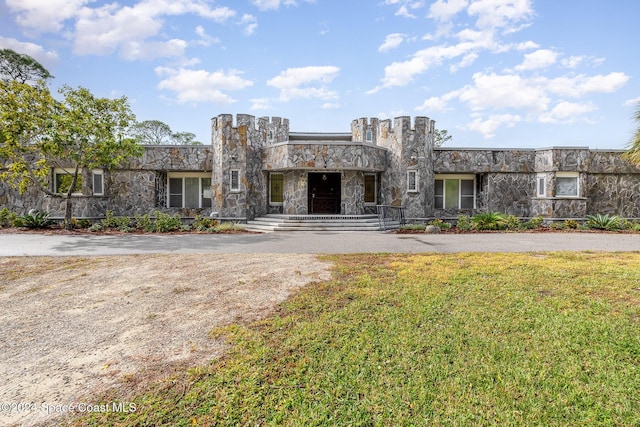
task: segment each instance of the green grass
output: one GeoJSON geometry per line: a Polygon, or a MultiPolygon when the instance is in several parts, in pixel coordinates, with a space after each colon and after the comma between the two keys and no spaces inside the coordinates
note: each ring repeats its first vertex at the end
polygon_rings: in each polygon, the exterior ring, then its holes
{"type": "Polygon", "coordinates": [[[212,336],[225,339],[232,347],[224,358],[154,386],[149,392],[134,399],[138,409],[135,414],[95,414],[78,422],[83,425],[352,425],[356,426],[391,425],[484,425],[531,426],[640,425],[640,253],[549,253],[539,254],[376,255],[329,256],[336,264],[334,280],[309,286],[280,307],[275,317],[250,325],[233,325],[213,331],[212,336]]]}

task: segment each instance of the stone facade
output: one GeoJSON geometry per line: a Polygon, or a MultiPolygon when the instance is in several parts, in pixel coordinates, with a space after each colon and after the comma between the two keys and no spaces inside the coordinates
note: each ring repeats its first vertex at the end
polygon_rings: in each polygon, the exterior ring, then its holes
{"type": "MultiPolygon", "coordinates": [[[[605,213],[631,218],[640,218],[640,169],[624,160],[621,151],[590,150],[584,147],[559,147],[540,149],[500,149],[434,148],[434,121],[424,117],[400,117],[393,120],[358,119],[351,122],[351,133],[295,133],[289,131],[289,121],[278,117],[257,119],[249,115],[223,115],[211,119],[212,138],[210,146],[147,146],[143,155],[114,170],[101,172],[104,188],[98,195],[94,190],[91,171],[83,171],[82,191],[74,197],[74,217],[105,217],[107,209],[121,216],[150,213],[156,210],[188,216],[199,214],[243,221],[271,213],[296,215],[317,214],[358,215],[375,213],[377,205],[402,206],[409,220],[420,221],[435,217],[453,218],[462,213],[472,214],[485,211],[497,211],[521,217],[543,216],[550,219],[583,218],[588,214],[605,213]]],[[[35,191],[22,195],[0,182],[0,206],[22,213],[34,208],[62,217],[64,200],[41,195],[35,191]]],[[[53,184],[57,171],[51,171],[53,184]]]]}

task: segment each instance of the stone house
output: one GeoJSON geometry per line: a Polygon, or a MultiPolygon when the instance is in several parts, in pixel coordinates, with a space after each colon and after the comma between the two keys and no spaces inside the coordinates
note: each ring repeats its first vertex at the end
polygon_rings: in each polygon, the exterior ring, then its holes
{"type": "MultiPolygon", "coordinates": [[[[591,150],[586,147],[557,147],[536,149],[434,148],[434,121],[426,117],[400,117],[393,120],[361,119],[352,121],[350,133],[290,133],[288,120],[281,118],[261,118],[240,114],[235,117],[224,114],[213,118],[211,146],[146,146],[143,155],[114,170],[85,170],[74,201],[74,217],[103,218],[107,210],[123,216],[150,213],[156,210],[188,216],[212,214],[221,218],[245,221],[269,214],[304,215],[338,215],[353,216],[377,213],[377,205],[402,206],[409,221],[424,221],[435,217],[454,218],[463,213],[472,214],[485,211],[497,211],[525,218],[539,215],[549,219],[583,218],[590,214],[615,214],[629,218],[640,218],[640,169],[624,160],[621,151],[591,150]]],[[[61,217],[64,211],[63,201],[34,192],[21,195],[0,182],[0,205],[21,213],[33,208],[61,217]]],[[[65,169],[51,170],[51,189],[56,191],[64,185],[65,169]]]]}

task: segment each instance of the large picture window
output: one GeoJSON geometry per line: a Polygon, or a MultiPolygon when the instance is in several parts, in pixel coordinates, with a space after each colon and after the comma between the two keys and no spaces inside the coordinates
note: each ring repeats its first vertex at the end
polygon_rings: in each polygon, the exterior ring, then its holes
{"type": "Polygon", "coordinates": [[[556,197],[579,197],[579,187],[578,172],[557,172],[556,175],[556,184],[555,182],[556,197]]]}
{"type": "Polygon", "coordinates": [[[283,173],[269,173],[269,201],[271,205],[281,205],[284,200],[284,193],[283,189],[284,185],[283,173]]]}
{"type": "Polygon", "coordinates": [[[209,175],[204,176],[200,175],[176,174],[170,174],[168,180],[168,207],[183,208],[208,208],[212,206],[211,201],[211,179],[209,175]]]}
{"type": "Polygon", "coordinates": [[[434,204],[436,209],[473,209],[475,206],[475,176],[471,175],[436,175],[435,184],[435,199],[434,204]]]}

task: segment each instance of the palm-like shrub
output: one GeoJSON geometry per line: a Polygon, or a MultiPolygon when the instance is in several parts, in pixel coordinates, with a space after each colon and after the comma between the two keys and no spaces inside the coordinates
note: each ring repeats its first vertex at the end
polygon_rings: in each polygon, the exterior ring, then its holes
{"type": "Polygon", "coordinates": [[[52,225],[53,221],[49,217],[49,213],[34,211],[32,211],[27,214],[23,215],[19,217],[21,223],[24,227],[33,228],[46,228],[52,225]]]}
{"type": "Polygon", "coordinates": [[[593,229],[606,230],[610,231],[619,229],[621,222],[619,217],[615,215],[611,216],[607,214],[599,214],[595,215],[587,215],[585,225],[589,228],[593,229]]]}
{"type": "Polygon", "coordinates": [[[504,214],[497,212],[486,212],[476,214],[472,219],[472,228],[476,230],[500,230],[506,227],[507,218],[504,214]]]}

